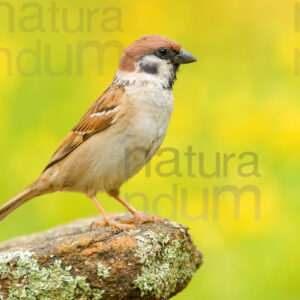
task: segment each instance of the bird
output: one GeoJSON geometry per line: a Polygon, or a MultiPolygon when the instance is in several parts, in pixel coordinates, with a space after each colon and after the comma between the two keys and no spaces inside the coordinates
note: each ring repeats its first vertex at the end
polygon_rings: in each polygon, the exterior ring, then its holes
{"type": "Polygon", "coordinates": [[[150,161],[161,145],[165,137],[174,105],[173,88],[180,65],[198,61],[195,57],[182,48],[180,44],[173,40],[160,35],[144,35],[125,48],[119,62],[119,65],[111,84],[86,112],[78,123],[61,142],[40,176],[24,190],[5,204],[0,209],[0,221],[20,206],[35,197],[59,191],[67,191],[83,193],[94,202],[102,217],[102,221],[95,221],[92,226],[111,226],[121,230],[135,229],[134,222],[164,222],[164,219],[140,213],[120,197],[120,189],[123,183],[127,181],[142,169],[145,164],[150,161]],[[104,209],[96,197],[99,192],[105,192],[126,207],[133,216],[126,220],[115,220],[104,209]]]}

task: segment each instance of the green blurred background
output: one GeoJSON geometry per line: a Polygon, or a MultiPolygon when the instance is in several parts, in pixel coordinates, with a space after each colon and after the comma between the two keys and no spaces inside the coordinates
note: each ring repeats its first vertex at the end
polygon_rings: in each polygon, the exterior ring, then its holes
{"type": "MultiPolygon", "coordinates": [[[[300,47],[300,33],[295,32],[295,1],[218,1],[124,1],[60,1],[55,4],[59,10],[55,22],[60,32],[55,32],[49,11],[50,1],[13,1],[7,2],[13,8],[14,28],[9,27],[11,18],[5,5],[0,5],[0,187],[0,199],[1,205],[23,189],[38,176],[58,144],[80,118],[89,106],[109,85],[116,70],[122,49],[144,34],[160,34],[174,39],[182,44],[184,48],[198,58],[198,63],[181,67],[174,90],[175,109],[163,147],[176,148],[179,152],[181,177],[175,175],[164,177],[157,175],[154,168],[160,161],[173,158],[170,152],[154,158],[152,162],[152,175],[146,178],[144,170],[123,186],[122,194],[145,193],[150,200],[147,208],[138,196],[131,201],[136,208],[161,215],[189,226],[195,242],[205,257],[205,263],[196,274],[188,287],[173,299],[202,299],[221,300],[244,299],[300,299],[299,221],[300,211],[299,197],[300,137],[300,76],[295,73],[295,49],[300,47]],[[226,176],[207,178],[197,172],[199,159],[193,165],[196,177],[188,176],[185,153],[189,145],[196,153],[205,153],[205,171],[214,171],[216,153],[239,154],[248,151],[257,153],[259,176],[241,177],[236,168],[246,160],[232,159],[226,176]],[[241,198],[241,217],[235,221],[232,194],[223,194],[220,203],[220,216],[216,221],[213,217],[213,186],[221,187],[231,184],[239,188],[249,185],[255,185],[261,192],[261,219],[255,221],[253,195],[246,192],[241,198]],[[36,49],[37,40],[41,45],[40,75],[24,76],[16,64],[23,49],[36,49]],[[98,74],[96,51],[90,49],[84,54],[82,75],[77,74],[76,46],[78,42],[94,41],[109,45],[102,55],[102,71],[98,74]],[[82,32],[68,32],[63,29],[62,8],[66,8],[69,26],[75,28],[79,22],[79,8],[85,16],[88,10],[100,9],[92,19],[90,33],[85,24],[82,32]],[[64,70],[67,47],[71,51],[68,56],[73,70],[68,74],[57,76],[50,75],[46,68],[49,63],[54,70],[64,70]],[[174,183],[178,193],[175,207],[168,199],[161,199],[156,207],[152,207],[153,199],[163,193],[171,194],[174,183]],[[205,190],[208,191],[208,219],[196,218],[203,212],[205,190]],[[38,26],[35,16],[40,9],[44,31],[24,31],[38,26]],[[188,218],[184,214],[181,198],[181,189],[186,189],[188,218]],[[52,56],[51,61],[46,58],[49,48],[52,56]],[[11,74],[8,73],[10,59],[12,64],[11,74]],[[31,3],[29,7],[21,7],[26,3],[31,3]]],[[[19,235],[43,230],[74,219],[97,214],[96,207],[83,195],[72,193],[56,193],[35,199],[19,209],[0,224],[0,242],[19,235]]],[[[123,207],[102,193],[98,198],[108,212],[124,211],[123,207]]],[[[35,61],[32,55],[24,54],[21,67],[28,72],[35,69],[35,61]]],[[[171,164],[164,166],[166,172],[172,170],[171,164]]]]}

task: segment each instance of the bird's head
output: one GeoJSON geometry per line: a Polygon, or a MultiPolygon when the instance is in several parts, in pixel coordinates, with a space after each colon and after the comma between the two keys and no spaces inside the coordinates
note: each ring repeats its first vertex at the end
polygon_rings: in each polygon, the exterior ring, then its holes
{"type": "Polygon", "coordinates": [[[167,85],[170,89],[173,86],[176,76],[180,64],[185,64],[198,61],[197,59],[182,48],[180,44],[168,38],[157,35],[146,35],[135,41],[125,49],[120,61],[119,68],[120,71],[125,73],[146,74],[150,76],[154,76],[163,81],[167,81],[167,85]]]}

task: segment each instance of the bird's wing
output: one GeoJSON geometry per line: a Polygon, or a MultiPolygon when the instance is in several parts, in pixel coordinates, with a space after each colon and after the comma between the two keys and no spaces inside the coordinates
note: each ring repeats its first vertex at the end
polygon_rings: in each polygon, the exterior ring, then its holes
{"type": "Polygon", "coordinates": [[[123,88],[119,86],[110,86],[97,100],[90,108],[85,114],[79,122],[72,130],[64,139],[58,147],[54,153],[44,171],[56,163],[64,158],[68,155],[83,143],[94,134],[105,129],[117,121],[120,116],[118,113],[123,99],[124,99],[125,92],[123,88]]]}

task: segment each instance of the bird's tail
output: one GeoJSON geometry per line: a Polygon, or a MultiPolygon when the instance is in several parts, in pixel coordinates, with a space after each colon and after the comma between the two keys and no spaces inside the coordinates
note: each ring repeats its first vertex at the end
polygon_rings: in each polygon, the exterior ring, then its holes
{"type": "Polygon", "coordinates": [[[16,196],[6,203],[1,207],[0,208],[0,221],[1,221],[20,206],[22,205],[31,199],[42,194],[46,193],[44,190],[43,193],[39,187],[38,180],[32,184],[27,188],[16,196]]]}

